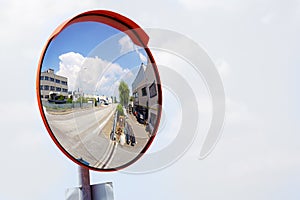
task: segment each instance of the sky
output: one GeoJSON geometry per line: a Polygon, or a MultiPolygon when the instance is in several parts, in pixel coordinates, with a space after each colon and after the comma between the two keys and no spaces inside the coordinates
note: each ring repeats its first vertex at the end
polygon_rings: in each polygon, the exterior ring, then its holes
{"type": "MultiPolygon", "coordinates": [[[[64,193],[67,188],[78,186],[77,166],[64,155],[60,151],[52,141],[44,126],[39,113],[36,96],[35,83],[39,58],[46,41],[55,28],[64,21],[82,12],[93,9],[108,9],[129,17],[142,27],[166,29],[178,32],[198,43],[207,53],[215,64],[223,81],[226,99],[226,116],[221,137],[213,151],[203,160],[198,160],[204,136],[209,126],[211,112],[208,92],[204,82],[199,81],[199,86],[194,86],[193,91],[200,91],[196,94],[199,114],[198,132],[191,144],[181,156],[172,163],[152,172],[133,174],[130,170],[110,173],[91,172],[91,180],[93,184],[109,181],[113,181],[115,199],[126,199],[129,192],[133,199],[206,199],[210,200],[229,199],[270,199],[275,200],[288,199],[295,200],[300,198],[299,186],[300,182],[299,89],[300,39],[300,1],[296,0],[283,1],[275,0],[250,1],[192,0],[142,1],[135,0],[121,1],[104,0],[70,1],[65,0],[55,1],[31,1],[2,0],[0,10],[1,74],[0,85],[2,93],[8,98],[1,98],[0,110],[2,115],[0,130],[3,138],[0,143],[2,153],[0,199],[15,200],[23,199],[34,200],[64,199],[64,193]]],[[[175,138],[180,120],[181,109],[190,106],[181,104],[182,100],[177,98],[173,89],[163,84],[163,103],[164,111],[161,129],[148,152],[158,152],[165,147],[175,138]]],[[[180,64],[169,55],[153,51],[157,63],[171,67],[180,64]]],[[[162,70],[161,81],[170,80],[166,70],[162,70]]],[[[182,63],[187,69],[182,79],[188,78],[190,65],[182,63]]],[[[73,52],[85,57],[83,52],[73,52]]]]}
{"type": "Polygon", "coordinates": [[[53,69],[55,74],[63,76],[68,78],[68,87],[69,91],[76,91],[80,90],[86,94],[93,95],[118,96],[118,86],[120,81],[123,80],[128,84],[131,90],[131,85],[137,73],[139,68],[142,63],[147,63],[147,56],[144,49],[134,44],[128,36],[120,31],[103,23],[93,22],[79,22],[71,25],[62,30],[56,37],[51,40],[45,52],[41,69],[42,73],[49,69],[53,69]]]}
{"type": "Polygon", "coordinates": [[[85,57],[89,55],[90,51],[91,51],[99,44],[112,36],[120,33],[121,32],[114,28],[101,23],[91,22],[83,22],[77,23],[71,25],[67,27],[58,34],[50,43],[47,49],[43,63],[43,67],[48,68],[53,67],[57,73],[60,61],[59,56],[70,52],[74,52],[79,54],[85,57]]]}

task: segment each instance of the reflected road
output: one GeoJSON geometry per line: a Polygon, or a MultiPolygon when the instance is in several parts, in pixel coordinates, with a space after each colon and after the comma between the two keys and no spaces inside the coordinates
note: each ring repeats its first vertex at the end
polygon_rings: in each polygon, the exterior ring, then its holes
{"type": "Polygon", "coordinates": [[[111,104],[105,107],[99,107],[87,109],[73,109],[72,112],[61,114],[58,113],[54,114],[46,113],[46,117],[53,133],[57,140],[61,145],[70,155],[76,159],[81,159],[88,163],[91,166],[100,169],[109,169],[118,168],[121,166],[126,164],[138,156],[147,143],[149,138],[144,125],[138,123],[133,115],[129,115],[126,120],[131,127],[136,138],[136,144],[133,146],[126,144],[122,145],[117,141],[111,141],[109,135],[112,129],[112,124],[117,104],[111,104]]]}

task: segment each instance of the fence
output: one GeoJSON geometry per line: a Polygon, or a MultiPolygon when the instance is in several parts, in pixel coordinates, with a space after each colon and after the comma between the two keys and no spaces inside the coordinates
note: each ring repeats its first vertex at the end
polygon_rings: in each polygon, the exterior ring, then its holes
{"type": "Polygon", "coordinates": [[[85,103],[75,102],[62,104],[58,104],[50,103],[47,101],[43,101],[42,103],[44,107],[45,107],[47,111],[59,112],[63,112],[69,110],[82,108],[84,109],[93,108],[94,106],[94,104],[92,103],[85,103]]]}

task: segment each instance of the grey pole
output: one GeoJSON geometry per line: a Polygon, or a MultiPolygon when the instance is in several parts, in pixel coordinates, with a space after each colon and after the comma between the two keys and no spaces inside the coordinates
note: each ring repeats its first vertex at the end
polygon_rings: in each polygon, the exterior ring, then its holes
{"type": "Polygon", "coordinates": [[[79,200],[92,200],[91,196],[91,192],[90,181],[89,169],[84,167],[79,166],[79,183],[81,194],[81,199],[79,200]]]}

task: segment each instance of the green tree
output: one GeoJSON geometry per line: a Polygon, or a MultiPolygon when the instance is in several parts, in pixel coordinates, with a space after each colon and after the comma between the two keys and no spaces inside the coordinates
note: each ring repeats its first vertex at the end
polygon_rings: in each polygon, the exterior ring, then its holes
{"type": "Polygon", "coordinates": [[[68,98],[66,102],[68,103],[72,103],[72,98],[68,98]]]}
{"type": "Polygon", "coordinates": [[[126,84],[123,80],[120,82],[119,89],[119,94],[120,102],[122,106],[128,105],[129,97],[129,88],[127,84],[127,82],[126,84]]]}
{"type": "Polygon", "coordinates": [[[81,103],[87,103],[87,99],[83,97],[79,97],[76,102],[81,103]]]}
{"type": "Polygon", "coordinates": [[[56,99],[59,100],[64,100],[66,98],[62,95],[58,95],[60,96],[56,99]]]}
{"type": "Polygon", "coordinates": [[[120,104],[118,104],[117,109],[119,117],[120,116],[124,116],[123,106],[120,104]]]}

